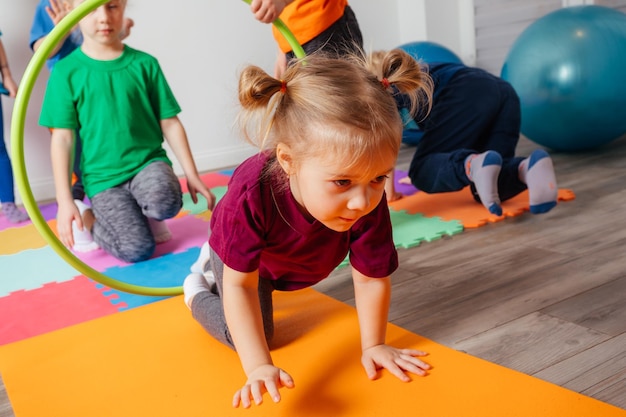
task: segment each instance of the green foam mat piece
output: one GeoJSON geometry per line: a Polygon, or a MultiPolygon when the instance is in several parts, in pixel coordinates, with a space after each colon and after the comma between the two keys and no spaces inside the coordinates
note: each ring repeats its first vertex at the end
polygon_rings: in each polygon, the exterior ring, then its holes
{"type": "MultiPolygon", "coordinates": [[[[437,217],[426,217],[421,214],[410,214],[403,210],[398,211],[391,209],[390,214],[393,230],[393,240],[396,248],[408,248],[416,246],[424,241],[429,242],[440,238],[446,235],[452,235],[460,233],[464,230],[463,224],[456,220],[445,221],[437,217]]],[[[348,255],[337,268],[345,267],[349,265],[348,255]]]]}
{"type": "Polygon", "coordinates": [[[400,211],[390,210],[390,214],[393,227],[393,239],[397,248],[408,248],[416,246],[424,241],[429,242],[440,238],[446,235],[454,235],[462,232],[464,228],[462,224],[456,220],[445,221],[437,217],[426,217],[421,214],[410,214],[405,211],[400,211]]]}
{"type": "MultiPolygon", "coordinates": [[[[207,211],[207,202],[203,195],[197,194],[198,203],[194,204],[189,193],[183,193],[183,209],[189,212],[194,215],[198,215],[203,213],[207,211]]],[[[216,203],[223,197],[227,189],[227,186],[219,186],[211,188],[211,190],[216,197],[216,203]]]]}

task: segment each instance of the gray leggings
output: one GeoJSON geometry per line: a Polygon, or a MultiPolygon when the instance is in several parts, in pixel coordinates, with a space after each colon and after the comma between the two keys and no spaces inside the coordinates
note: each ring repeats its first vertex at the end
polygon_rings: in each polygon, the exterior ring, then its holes
{"type": "Polygon", "coordinates": [[[92,231],[93,238],[104,250],[117,258],[130,263],[142,261],[148,259],[154,252],[156,244],[148,222],[148,217],[158,220],[162,220],[174,217],[180,210],[182,206],[182,193],[180,183],[171,166],[162,161],[155,161],[148,165],[130,180],[120,185],[101,192],[91,198],[92,209],[96,219],[92,231]]]}
{"type": "MultiPolygon", "coordinates": [[[[214,251],[211,250],[210,260],[211,268],[215,276],[216,281],[217,293],[207,291],[198,293],[193,299],[191,309],[193,317],[203,326],[206,331],[216,339],[226,345],[234,349],[234,345],[226,322],[222,300],[223,282],[223,274],[224,264],[214,251]]],[[[270,280],[259,278],[259,296],[266,340],[269,342],[272,339],[274,331],[272,294],[273,288],[270,280]]]]}

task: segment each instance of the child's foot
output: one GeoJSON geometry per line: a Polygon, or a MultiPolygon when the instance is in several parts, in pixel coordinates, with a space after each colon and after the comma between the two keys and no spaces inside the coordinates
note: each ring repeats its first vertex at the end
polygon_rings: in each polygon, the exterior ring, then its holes
{"type": "Polygon", "coordinates": [[[494,151],[487,151],[480,154],[474,154],[467,157],[465,161],[466,173],[469,180],[473,182],[482,203],[491,213],[499,216],[503,215],[498,192],[498,177],[501,169],[502,161],[500,154],[494,151]]]}
{"type": "Polygon", "coordinates": [[[540,149],[532,152],[530,156],[521,162],[519,166],[519,176],[521,181],[527,184],[529,192],[529,201],[531,213],[535,214],[546,213],[556,206],[558,193],[555,175],[552,161],[547,152],[540,149]]]}
{"type": "Polygon", "coordinates": [[[20,210],[13,202],[7,202],[2,204],[0,211],[1,210],[7,219],[12,223],[20,223],[29,220],[29,216],[25,213],[20,210]]]}
{"type": "Polygon", "coordinates": [[[83,231],[79,230],[75,222],[72,222],[72,226],[74,242],[73,250],[77,252],[87,252],[95,250],[99,248],[99,246],[93,239],[93,237],[90,231],[90,226],[93,224],[94,220],[93,214],[91,208],[79,200],[74,200],[74,202],[78,208],[82,219],[83,219],[83,231]]]}
{"type": "Polygon", "coordinates": [[[149,225],[153,235],[156,243],[163,243],[169,241],[172,237],[171,233],[167,225],[164,221],[159,221],[152,218],[148,218],[149,225]]]}
{"type": "Polygon", "coordinates": [[[207,278],[207,274],[210,278],[214,277],[211,271],[206,274],[194,273],[189,274],[185,279],[183,284],[184,300],[185,303],[191,311],[192,302],[194,297],[198,294],[206,291],[215,293],[215,281],[211,282],[207,278]]]}
{"type": "Polygon", "coordinates": [[[204,242],[201,248],[200,253],[197,260],[194,262],[190,268],[191,273],[196,273],[203,274],[210,271],[210,247],[208,242],[204,242]]]}

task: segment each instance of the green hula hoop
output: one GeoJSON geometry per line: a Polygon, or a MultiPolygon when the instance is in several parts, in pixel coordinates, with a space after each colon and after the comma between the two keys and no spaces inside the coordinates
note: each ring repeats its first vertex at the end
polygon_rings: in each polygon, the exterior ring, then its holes
{"type": "MultiPolygon", "coordinates": [[[[24,152],[24,133],[26,116],[29,102],[36,81],[48,57],[54,48],[78,23],[84,16],[110,0],[87,0],[73,10],[52,30],[38,49],[34,54],[25,71],[15,99],[11,125],[11,149],[13,157],[14,177],[25,207],[33,223],[38,231],[54,251],[71,266],[84,275],[110,288],[134,294],[154,296],[170,296],[182,294],[182,286],[172,287],[154,287],[135,285],[120,281],[103,274],[83,262],[61,243],[43,217],[34,198],[27,174],[24,152]]],[[[285,37],[293,48],[296,56],[300,58],[305,56],[303,49],[283,22],[277,19],[274,24],[285,37]]],[[[244,0],[249,4],[251,0],[244,0]]]]}

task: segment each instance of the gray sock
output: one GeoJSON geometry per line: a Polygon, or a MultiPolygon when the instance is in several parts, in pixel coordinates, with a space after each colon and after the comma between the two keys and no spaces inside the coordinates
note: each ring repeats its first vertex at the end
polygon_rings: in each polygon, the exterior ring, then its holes
{"type": "Polygon", "coordinates": [[[518,169],[520,180],[527,184],[529,192],[529,199],[530,211],[534,214],[544,213],[550,211],[557,203],[558,190],[552,161],[547,152],[540,149],[532,152],[530,156],[521,162],[518,169]]]}
{"type": "Polygon", "coordinates": [[[501,169],[502,159],[498,152],[492,151],[487,151],[480,154],[474,154],[467,157],[465,161],[466,173],[469,179],[473,182],[482,203],[491,213],[500,216],[502,213],[498,191],[498,177],[501,169]]]}

